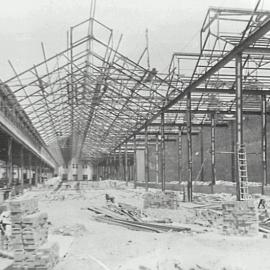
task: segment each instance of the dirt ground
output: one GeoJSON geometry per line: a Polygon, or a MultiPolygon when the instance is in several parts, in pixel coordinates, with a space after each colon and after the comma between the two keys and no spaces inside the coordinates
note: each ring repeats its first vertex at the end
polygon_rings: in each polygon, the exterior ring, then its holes
{"type": "MultiPolygon", "coordinates": [[[[142,195],[144,190],[129,188],[125,189],[98,189],[76,191],[76,190],[60,190],[56,192],[40,189],[29,191],[23,196],[38,198],[40,210],[48,213],[50,224],[50,238],[59,242],[63,255],[55,270],[98,270],[102,269],[119,270],[171,270],[175,269],[190,270],[270,270],[270,240],[267,235],[260,234],[256,237],[230,237],[222,234],[220,217],[214,212],[193,210],[196,204],[182,202],[179,210],[149,209],[145,211],[151,218],[170,218],[174,225],[180,224],[191,228],[191,232],[177,232],[157,233],[131,230],[120,226],[103,223],[94,220],[94,213],[85,208],[94,206],[98,207],[106,205],[105,197],[106,193],[114,196],[117,202],[129,203],[140,208],[142,207],[142,195]]],[[[197,195],[199,201],[206,203],[207,197],[203,195],[197,195]]],[[[229,195],[219,195],[221,199],[228,200],[234,199],[229,195]]],[[[210,196],[208,203],[212,203],[220,198],[210,196]]]]}

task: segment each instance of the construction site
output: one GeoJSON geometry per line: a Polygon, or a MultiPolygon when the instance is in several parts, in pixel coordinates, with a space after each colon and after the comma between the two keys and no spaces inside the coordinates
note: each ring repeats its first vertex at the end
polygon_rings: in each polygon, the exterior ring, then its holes
{"type": "MultiPolygon", "coordinates": [[[[36,52],[30,47],[25,46],[25,57],[17,61],[6,61],[12,74],[6,76],[0,55],[0,200],[0,270],[247,270],[270,270],[270,181],[268,137],[270,133],[270,4],[260,0],[240,1],[218,0],[218,7],[210,6],[216,1],[154,1],[133,3],[121,0],[108,1],[100,0],[69,1],[65,10],[53,0],[45,1],[49,8],[42,13],[28,11],[27,19],[36,13],[29,33],[42,24],[47,25],[45,37],[52,35],[50,49],[41,41],[39,62],[28,56],[36,52]],[[76,17],[76,23],[70,24],[54,19],[54,12],[69,21],[69,16],[76,17]],[[172,17],[177,14],[190,19],[183,25],[177,25],[172,17]],[[149,21],[150,27],[141,29],[141,39],[129,25],[143,26],[149,21]],[[182,51],[180,45],[181,36],[192,40],[182,51]],[[64,25],[62,48],[57,40],[64,25]],[[134,38],[128,43],[124,41],[125,32],[134,38]],[[84,17],[80,14],[86,7],[88,16],[84,17]],[[49,21],[60,26],[52,29],[49,21]],[[192,37],[192,28],[196,29],[196,36],[192,37]],[[143,48],[138,55],[138,46],[143,48]],[[135,16],[139,22],[132,21],[135,16]]],[[[15,45],[18,52],[29,40],[18,29],[18,34],[10,46],[10,51],[15,45]]],[[[12,23],[12,17],[6,20],[0,13],[1,22],[6,26],[6,37],[12,23]]],[[[0,49],[4,55],[9,51],[4,37],[0,49]]],[[[24,14],[24,9],[17,8],[18,14],[24,14]]],[[[25,28],[22,15],[19,23],[25,28]]],[[[13,12],[16,8],[7,3],[13,12]]]]}

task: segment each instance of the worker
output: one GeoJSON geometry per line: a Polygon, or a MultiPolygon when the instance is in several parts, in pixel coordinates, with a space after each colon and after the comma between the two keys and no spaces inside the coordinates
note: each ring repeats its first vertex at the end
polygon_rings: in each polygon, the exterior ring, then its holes
{"type": "Polygon", "coordinates": [[[10,211],[3,211],[0,216],[0,222],[1,240],[1,247],[4,249],[8,249],[9,241],[11,234],[11,224],[10,215],[10,211]]]}
{"type": "Polygon", "coordinates": [[[157,72],[156,68],[153,68],[150,72],[149,70],[146,79],[145,77],[144,83],[147,83],[152,81],[157,74],[157,72]]]}
{"type": "Polygon", "coordinates": [[[267,208],[266,207],[266,200],[264,199],[260,199],[258,206],[258,209],[262,208],[263,209],[267,208]]]}

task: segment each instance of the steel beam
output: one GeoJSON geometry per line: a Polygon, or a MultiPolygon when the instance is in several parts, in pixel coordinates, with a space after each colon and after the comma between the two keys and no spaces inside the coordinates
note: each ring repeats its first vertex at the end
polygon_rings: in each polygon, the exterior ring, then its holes
{"type": "MultiPolygon", "coordinates": [[[[156,119],[163,113],[168,110],[190,92],[198,87],[209,78],[217,72],[223,67],[231,61],[251,45],[266,34],[270,29],[270,20],[267,21],[247,37],[244,39],[229,52],[220,60],[203,74],[196,80],[195,80],[190,84],[181,92],[173,99],[168,102],[160,111],[156,113],[149,119],[140,127],[129,137],[124,140],[129,140],[135,134],[142,130],[156,119]]],[[[122,142],[120,145],[124,143],[122,142]]]]}

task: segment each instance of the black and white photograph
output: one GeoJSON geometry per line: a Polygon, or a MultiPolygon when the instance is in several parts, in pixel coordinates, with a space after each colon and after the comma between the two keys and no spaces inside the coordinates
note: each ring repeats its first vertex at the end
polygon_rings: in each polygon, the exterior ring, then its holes
{"type": "Polygon", "coordinates": [[[270,270],[270,144],[270,48],[270,0],[7,0],[2,0],[0,11],[0,270],[270,270]]]}

